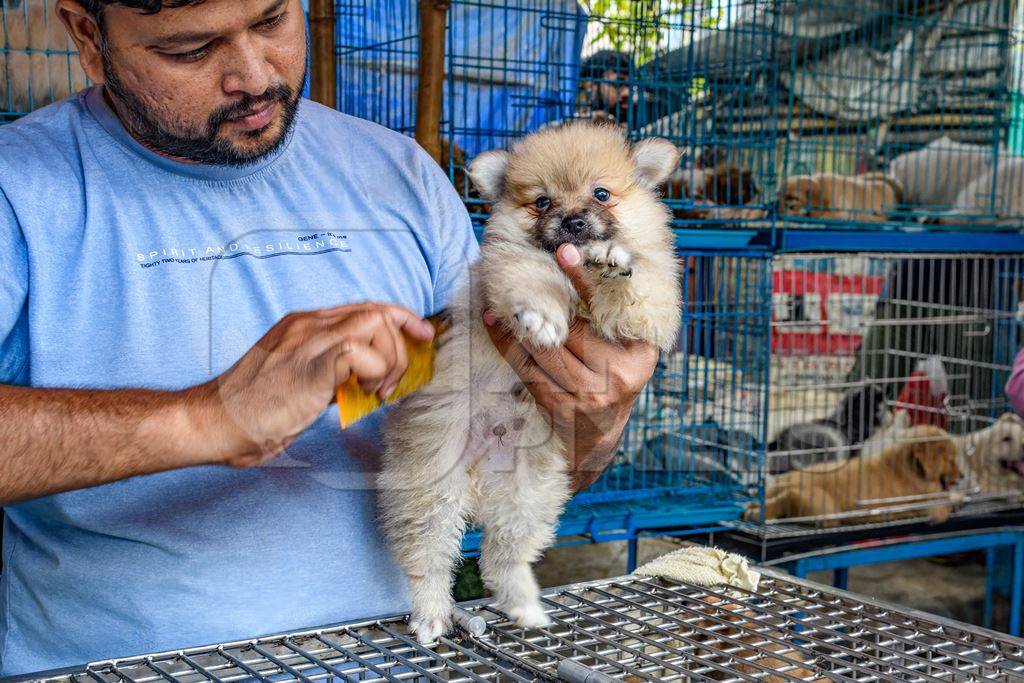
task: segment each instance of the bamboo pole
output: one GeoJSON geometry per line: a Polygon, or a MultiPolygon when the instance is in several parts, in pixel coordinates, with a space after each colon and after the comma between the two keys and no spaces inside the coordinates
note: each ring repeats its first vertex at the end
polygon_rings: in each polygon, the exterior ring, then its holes
{"type": "Polygon", "coordinates": [[[337,80],[337,63],[334,39],[335,33],[335,15],[334,0],[311,0],[310,4],[309,19],[311,35],[311,71],[310,94],[313,100],[332,108],[337,106],[336,84],[337,80]]]}
{"type": "Polygon", "coordinates": [[[415,139],[438,163],[442,163],[441,154],[441,122],[443,107],[443,88],[445,64],[445,32],[448,11],[452,0],[419,0],[420,30],[418,83],[415,139]]]}

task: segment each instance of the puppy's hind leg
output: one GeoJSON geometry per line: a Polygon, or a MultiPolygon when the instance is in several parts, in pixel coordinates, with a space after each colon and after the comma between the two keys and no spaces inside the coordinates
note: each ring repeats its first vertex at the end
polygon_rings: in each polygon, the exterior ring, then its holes
{"type": "Polygon", "coordinates": [[[461,551],[461,541],[465,528],[460,501],[452,499],[443,500],[424,492],[424,504],[417,514],[408,509],[409,514],[401,513],[392,515],[388,524],[392,551],[405,572],[409,582],[412,604],[410,629],[420,642],[426,644],[432,643],[449,630],[454,602],[451,593],[454,570],[461,551]]]}
{"type": "Polygon", "coordinates": [[[518,481],[496,498],[491,498],[483,514],[484,534],[480,563],[484,585],[495,595],[497,607],[523,628],[543,627],[550,623],[539,597],[540,590],[532,569],[532,564],[539,560],[544,549],[553,543],[558,516],[565,494],[554,489],[561,488],[568,492],[568,481],[563,477],[555,477],[556,486],[546,485],[533,478],[530,482],[518,481]],[[520,491],[531,495],[518,495],[520,491]]]}
{"type": "MultiPolygon", "coordinates": [[[[466,472],[455,467],[443,477],[426,468],[411,466],[416,459],[415,454],[422,458],[429,451],[426,445],[419,450],[410,450],[417,441],[413,438],[405,438],[401,449],[390,445],[385,458],[386,466],[382,473],[380,499],[382,526],[394,557],[408,578],[412,603],[411,630],[421,643],[433,643],[450,628],[453,603],[451,593],[454,570],[461,551],[461,541],[466,525],[466,496],[470,486],[466,472]],[[400,466],[404,459],[406,467],[400,466]]],[[[425,462],[444,462],[445,458],[439,455],[425,462]]]]}

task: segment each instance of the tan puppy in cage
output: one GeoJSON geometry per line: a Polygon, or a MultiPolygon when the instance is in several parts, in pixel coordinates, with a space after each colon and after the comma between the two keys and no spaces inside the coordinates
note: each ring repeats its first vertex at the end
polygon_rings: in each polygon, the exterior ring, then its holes
{"type": "Polygon", "coordinates": [[[828,173],[813,175],[791,176],[784,181],[780,194],[780,213],[785,216],[798,216],[822,219],[869,222],[885,222],[901,203],[903,191],[899,181],[892,177],[881,173],[869,173],[854,177],[828,173]]]}
{"type": "Polygon", "coordinates": [[[491,151],[477,157],[470,166],[470,178],[493,210],[471,284],[449,308],[451,327],[441,335],[433,380],[391,412],[385,434],[386,450],[380,481],[383,529],[409,580],[413,605],[411,627],[419,640],[432,643],[449,628],[452,612],[451,582],[466,524],[477,523],[484,528],[481,562],[483,579],[501,609],[523,627],[536,627],[548,623],[531,566],[554,538],[558,516],[571,491],[563,443],[545,414],[492,343],[482,318],[485,309],[512,329],[520,340],[538,350],[563,346],[575,318],[610,340],[644,340],[665,351],[674,345],[680,324],[679,272],[667,208],[658,200],[656,189],[678,164],[678,150],[666,140],[650,139],[630,144],[618,127],[577,123],[542,130],[520,141],[509,151],[491,151]],[[563,243],[576,244],[586,265],[593,295],[589,303],[583,301],[555,261],[555,250],[563,243]]]}
{"type": "MultiPolygon", "coordinates": [[[[769,480],[765,496],[764,519],[812,518],[819,527],[834,527],[844,523],[866,523],[927,516],[930,521],[940,523],[950,518],[951,506],[946,496],[960,478],[957,443],[944,430],[933,426],[916,426],[907,431],[904,439],[873,456],[855,458],[841,463],[821,463],[785,473],[769,480]],[[866,515],[843,515],[857,511],[872,511],[866,515]]],[[[754,504],[744,513],[747,520],[762,520],[760,504],[754,504]]]]}

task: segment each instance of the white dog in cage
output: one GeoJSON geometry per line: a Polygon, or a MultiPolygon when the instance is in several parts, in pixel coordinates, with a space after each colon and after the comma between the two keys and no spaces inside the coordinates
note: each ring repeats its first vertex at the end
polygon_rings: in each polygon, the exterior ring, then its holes
{"type": "Polygon", "coordinates": [[[433,642],[449,628],[452,612],[451,583],[464,529],[474,521],[484,528],[480,570],[499,607],[522,626],[533,627],[548,623],[531,566],[553,540],[558,516],[571,491],[563,442],[510,366],[493,347],[481,317],[485,308],[514,330],[518,338],[540,348],[560,346],[566,341],[572,316],[579,316],[606,338],[646,340],[665,351],[674,345],[680,324],[679,272],[667,210],[654,191],[678,163],[678,150],[665,140],[651,139],[629,144],[618,128],[579,123],[545,129],[522,140],[509,152],[493,151],[476,157],[470,168],[471,179],[493,208],[479,263],[474,266],[472,282],[449,310],[451,327],[442,334],[432,381],[397,406],[389,417],[381,485],[382,523],[396,558],[409,578],[413,607],[410,626],[420,641],[433,642]],[[568,241],[579,246],[594,290],[590,304],[583,303],[553,257],[557,246],[568,241]]]}

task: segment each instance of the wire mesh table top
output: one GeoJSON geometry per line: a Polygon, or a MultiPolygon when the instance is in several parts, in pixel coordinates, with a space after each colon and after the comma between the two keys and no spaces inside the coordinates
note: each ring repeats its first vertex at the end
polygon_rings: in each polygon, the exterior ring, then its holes
{"type": "Polygon", "coordinates": [[[546,590],[544,600],[553,624],[546,628],[526,630],[513,625],[488,600],[465,604],[467,612],[486,618],[488,628],[478,638],[460,630],[427,649],[408,636],[404,617],[396,616],[253,640],[90,664],[81,668],[24,678],[74,683],[242,681],[505,681],[558,680],[557,666],[568,659],[593,673],[591,680],[672,681],[1024,681],[1024,640],[887,604],[766,570],[758,592],[722,588],[708,589],[684,583],[632,576],[546,590]]]}

